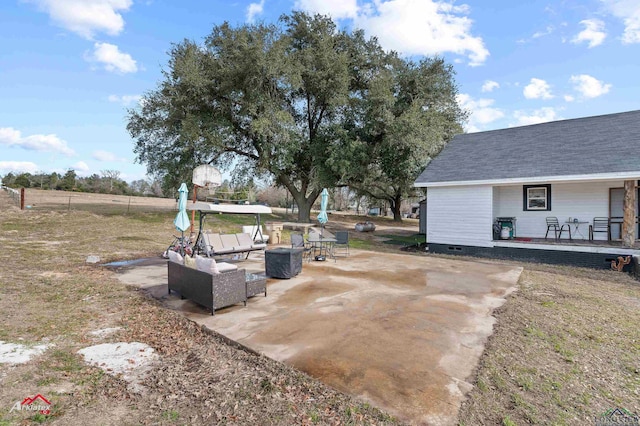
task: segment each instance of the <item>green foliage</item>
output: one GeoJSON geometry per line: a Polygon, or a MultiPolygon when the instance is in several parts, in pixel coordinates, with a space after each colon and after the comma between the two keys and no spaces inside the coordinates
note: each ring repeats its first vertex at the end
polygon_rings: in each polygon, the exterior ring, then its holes
{"type": "Polygon", "coordinates": [[[178,411],[173,410],[169,410],[167,411],[163,411],[161,417],[166,420],[173,422],[177,421],[179,417],[180,416],[178,411]]]}
{"type": "Polygon", "coordinates": [[[364,190],[381,180],[380,191],[371,192],[396,202],[407,192],[420,169],[460,127],[459,123],[464,117],[456,102],[452,68],[439,59],[427,60],[415,64],[383,51],[375,39],[366,40],[362,31],[350,33],[339,29],[329,17],[295,12],[281,17],[277,25],[243,25],[233,28],[227,23],[214,27],[204,44],[186,40],[172,46],[167,68],[157,88],[146,94],[140,108],[129,110],[127,129],[135,141],[136,160],[146,164],[149,173],[162,175],[164,191],[190,179],[193,168],[200,164],[211,164],[224,169],[234,166],[234,180],[249,176],[271,177],[276,185],[286,187],[299,206],[299,220],[309,220],[311,206],[323,187],[357,184],[364,190]]]}

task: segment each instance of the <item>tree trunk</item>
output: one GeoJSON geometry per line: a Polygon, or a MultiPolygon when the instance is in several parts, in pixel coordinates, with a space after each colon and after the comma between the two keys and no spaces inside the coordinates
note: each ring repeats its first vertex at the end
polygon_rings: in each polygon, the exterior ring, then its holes
{"type": "Polygon", "coordinates": [[[281,178],[280,180],[284,186],[289,190],[298,207],[298,222],[303,223],[307,223],[311,222],[310,211],[313,204],[319,196],[321,191],[317,189],[312,190],[310,194],[307,195],[307,183],[302,183],[302,190],[300,190],[291,182],[285,178],[281,178]]]}
{"type": "Polygon", "coordinates": [[[622,228],[622,245],[629,248],[634,247],[636,236],[636,197],[635,180],[626,180],[624,183],[624,199],[623,206],[624,212],[622,228]]]}
{"type": "Polygon", "coordinates": [[[309,198],[301,197],[299,201],[295,200],[298,206],[298,222],[303,223],[311,223],[310,216],[310,212],[312,205],[315,200],[311,201],[309,198]]]}
{"type": "Polygon", "coordinates": [[[397,194],[396,194],[395,198],[389,201],[391,201],[391,206],[393,213],[394,217],[394,221],[398,222],[402,222],[401,212],[401,208],[402,196],[397,194]]]}

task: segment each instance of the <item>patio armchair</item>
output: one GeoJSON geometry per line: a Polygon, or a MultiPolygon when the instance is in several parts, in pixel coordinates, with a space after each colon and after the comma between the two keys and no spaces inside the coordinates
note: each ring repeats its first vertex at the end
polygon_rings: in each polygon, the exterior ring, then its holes
{"type": "Polygon", "coordinates": [[[572,239],[570,225],[566,224],[560,225],[557,217],[546,217],[547,229],[545,235],[545,240],[548,237],[549,231],[553,230],[556,240],[560,239],[564,231],[568,231],[570,240],[572,239]]]}
{"type": "Polygon", "coordinates": [[[294,233],[295,234],[291,234],[291,247],[294,248],[303,249],[303,259],[306,258],[309,262],[311,259],[312,247],[306,243],[302,234],[298,234],[294,233]]]}
{"type": "Polygon", "coordinates": [[[589,225],[589,240],[594,240],[594,233],[605,233],[607,237],[607,241],[611,240],[611,225],[609,217],[593,217],[593,223],[589,225]]]}
{"type": "Polygon", "coordinates": [[[339,254],[343,252],[345,256],[349,256],[349,231],[337,231],[335,235],[336,239],[333,250],[334,250],[334,256],[339,254]]]}

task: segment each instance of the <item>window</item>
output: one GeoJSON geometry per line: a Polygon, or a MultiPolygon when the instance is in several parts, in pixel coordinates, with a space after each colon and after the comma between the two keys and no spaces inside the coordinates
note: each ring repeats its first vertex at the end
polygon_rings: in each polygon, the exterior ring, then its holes
{"type": "Polygon", "coordinates": [[[551,185],[525,185],[523,188],[523,211],[551,211],[551,185]]]}

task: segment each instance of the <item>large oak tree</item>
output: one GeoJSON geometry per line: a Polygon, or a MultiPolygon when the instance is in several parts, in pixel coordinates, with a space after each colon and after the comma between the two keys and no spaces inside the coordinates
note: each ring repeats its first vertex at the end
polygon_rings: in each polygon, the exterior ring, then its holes
{"type": "Polygon", "coordinates": [[[419,163],[439,150],[463,117],[456,103],[451,69],[438,60],[421,62],[417,65],[382,50],[375,39],[366,39],[361,31],[340,31],[329,17],[296,12],[281,18],[277,25],[243,25],[235,28],[225,23],[214,28],[203,44],[187,40],[173,46],[168,66],[158,87],[144,96],[140,107],[129,111],[127,128],[134,139],[137,159],[146,165],[150,173],[164,176],[164,185],[177,187],[180,181],[188,180],[193,167],[206,162],[223,168],[233,166],[237,176],[268,176],[291,193],[299,207],[299,221],[309,221],[311,207],[323,187],[353,185],[365,189],[383,181],[384,188],[407,184],[412,178],[397,178],[392,166],[403,168],[403,174],[410,175],[416,167],[405,168],[402,162],[419,163]],[[445,89],[443,95],[432,94],[430,99],[447,98],[446,102],[430,102],[423,93],[445,89]]]}

